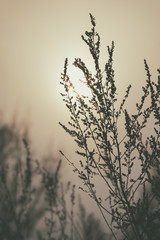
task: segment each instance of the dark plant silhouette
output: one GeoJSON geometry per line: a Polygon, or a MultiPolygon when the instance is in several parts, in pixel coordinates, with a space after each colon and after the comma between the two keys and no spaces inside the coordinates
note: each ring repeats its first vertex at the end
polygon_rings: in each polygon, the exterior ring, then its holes
{"type": "Polygon", "coordinates": [[[61,94],[70,114],[69,127],[60,123],[64,130],[72,136],[78,147],[76,151],[80,159],[79,164],[68,159],[62,151],[59,152],[67,159],[83,182],[84,186],[83,191],[87,192],[96,203],[114,239],[122,238],[123,239],[148,240],[155,239],[159,236],[160,220],[159,212],[160,202],[160,191],[159,187],[160,179],[160,161],[159,163],[160,150],[160,70],[158,70],[158,80],[152,81],[150,71],[145,59],[144,64],[146,72],[146,81],[142,89],[140,101],[136,105],[136,111],[131,114],[131,109],[125,109],[125,103],[129,95],[131,85],[128,86],[123,100],[119,104],[113,64],[114,42],[107,48],[109,57],[104,67],[104,72],[100,67],[100,37],[95,29],[96,25],[94,17],[90,14],[92,27],[90,31],[86,31],[82,39],[88,46],[95,65],[95,73],[91,73],[85,64],[80,58],[76,58],[73,65],[78,68],[83,72],[85,80],[81,83],[90,90],[90,96],[86,96],[80,95],[73,85],[67,72],[68,63],[68,59],[65,60],[64,69],[61,79],[65,91],[61,94]],[[99,184],[103,183],[103,193],[99,194],[99,184]],[[148,122],[152,118],[152,125],[148,122]],[[123,128],[123,135],[119,132],[123,128]],[[111,220],[109,222],[109,215],[111,220]]]}

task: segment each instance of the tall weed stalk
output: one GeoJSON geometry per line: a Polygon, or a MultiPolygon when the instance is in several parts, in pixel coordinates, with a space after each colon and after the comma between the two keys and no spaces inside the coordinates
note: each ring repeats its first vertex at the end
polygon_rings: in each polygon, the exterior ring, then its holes
{"type": "Polygon", "coordinates": [[[110,230],[114,239],[118,239],[121,233],[121,239],[131,239],[142,240],[157,239],[157,234],[159,234],[160,221],[158,213],[152,220],[153,202],[156,203],[156,209],[160,206],[158,186],[160,182],[159,173],[160,166],[159,162],[160,150],[160,70],[158,70],[158,80],[152,81],[150,71],[145,59],[144,64],[146,75],[146,80],[145,84],[142,88],[140,102],[136,103],[136,112],[131,113],[131,109],[125,109],[125,103],[129,96],[131,85],[127,87],[126,92],[121,103],[118,100],[118,96],[113,65],[113,56],[115,47],[114,42],[107,47],[108,53],[108,59],[104,67],[104,72],[100,66],[100,37],[96,30],[95,18],[90,14],[92,28],[82,36],[82,40],[87,44],[95,66],[95,73],[91,73],[82,59],[76,57],[73,65],[82,71],[85,79],[82,84],[90,90],[90,96],[80,95],[76,89],[67,72],[68,64],[68,59],[65,60],[64,69],[60,82],[64,88],[64,92],[61,95],[70,114],[69,126],[59,123],[64,129],[74,140],[77,144],[77,148],[76,152],[80,160],[78,165],[67,158],[63,152],[60,153],[71,163],[75,171],[83,182],[84,186],[83,190],[89,194],[92,199],[96,202],[101,214],[110,230]],[[103,194],[98,193],[99,185],[99,178],[103,183],[103,194]],[[148,122],[152,118],[152,126],[148,122]],[[121,127],[124,134],[120,134],[121,127]],[[154,224],[156,218],[158,225],[154,224]],[[152,128],[152,132],[149,136],[150,129],[152,128]],[[147,138],[144,137],[147,133],[147,138]]]}

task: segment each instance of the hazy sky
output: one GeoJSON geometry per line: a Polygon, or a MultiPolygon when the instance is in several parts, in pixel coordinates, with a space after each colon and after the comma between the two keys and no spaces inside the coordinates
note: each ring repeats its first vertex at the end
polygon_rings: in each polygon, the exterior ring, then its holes
{"type": "Polygon", "coordinates": [[[71,64],[75,57],[80,57],[85,60],[92,71],[92,65],[90,55],[85,43],[81,40],[81,36],[85,31],[90,29],[90,25],[89,12],[95,16],[97,24],[97,30],[101,36],[102,64],[106,56],[106,46],[111,44],[113,39],[115,42],[115,69],[117,84],[119,88],[119,94],[124,93],[126,86],[132,83],[133,87],[131,95],[132,101],[136,99],[139,89],[145,79],[145,75],[143,59],[146,58],[150,67],[154,78],[156,75],[156,70],[160,65],[160,33],[159,29],[160,21],[160,0],[79,0],[0,0],[0,109],[2,110],[4,118],[10,120],[16,110],[17,117],[30,123],[30,128],[36,147],[44,151],[52,138],[52,149],[57,150],[61,147],[65,147],[67,152],[72,148],[69,136],[65,134],[58,124],[59,121],[64,121],[66,117],[66,109],[63,104],[60,94],[60,75],[63,70],[64,60],[67,56],[71,64]]]}

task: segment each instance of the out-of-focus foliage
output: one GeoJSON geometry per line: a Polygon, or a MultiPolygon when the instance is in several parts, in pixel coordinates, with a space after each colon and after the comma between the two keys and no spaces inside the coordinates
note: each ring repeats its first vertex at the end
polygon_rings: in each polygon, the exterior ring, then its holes
{"type": "Polygon", "coordinates": [[[79,221],[79,225],[80,227],[83,240],[91,240],[89,239],[96,240],[100,239],[103,240],[111,240],[111,236],[110,235],[105,233],[100,223],[99,219],[96,219],[94,213],[87,214],[86,210],[83,204],[80,201],[79,206],[80,211],[79,214],[80,214],[79,221]]]}
{"type": "Polygon", "coordinates": [[[28,139],[27,134],[22,134],[26,137],[22,140],[14,123],[12,126],[1,124],[0,129],[0,239],[5,240],[26,240],[30,239],[45,240],[82,240],[82,234],[76,223],[77,221],[75,210],[75,185],[72,186],[70,182],[64,184],[59,176],[61,165],[61,161],[57,161],[52,158],[45,158],[45,159],[40,162],[32,158],[31,151],[29,145],[25,139],[28,139]],[[45,160],[46,159],[58,167],[54,170],[48,170],[45,160]]]}

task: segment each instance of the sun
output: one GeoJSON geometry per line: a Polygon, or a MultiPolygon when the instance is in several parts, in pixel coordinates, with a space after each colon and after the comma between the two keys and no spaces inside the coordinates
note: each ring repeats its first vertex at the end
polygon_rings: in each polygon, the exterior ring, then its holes
{"type": "Polygon", "coordinates": [[[86,80],[82,71],[73,65],[69,66],[68,67],[68,75],[75,89],[72,94],[73,94],[73,97],[76,97],[77,94],[81,96],[84,96],[88,98],[88,99],[90,98],[92,94],[90,88],[85,84],[86,82],[86,80]]]}

